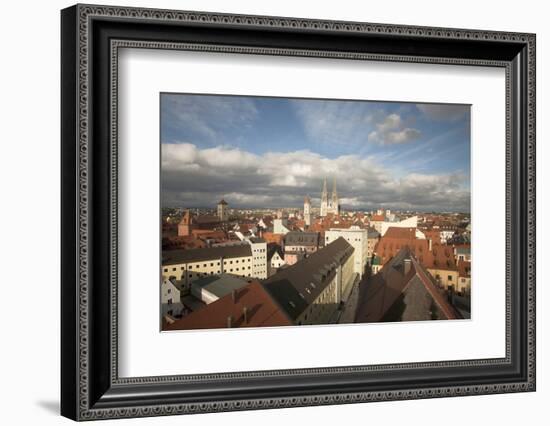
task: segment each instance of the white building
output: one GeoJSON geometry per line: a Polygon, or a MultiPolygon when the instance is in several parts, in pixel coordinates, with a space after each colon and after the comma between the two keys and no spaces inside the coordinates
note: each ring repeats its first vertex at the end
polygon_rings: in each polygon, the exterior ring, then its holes
{"type": "Polygon", "coordinates": [[[359,228],[358,226],[354,226],[344,229],[332,228],[325,232],[325,247],[342,236],[354,249],[354,272],[358,274],[362,277],[365,271],[365,267],[369,261],[368,238],[368,230],[359,228]]]}
{"type": "Polygon", "coordinates": [[[325,178],[322,192],[321,197],[320,216],[324,217],[330,214],[338,215],[340,212],[339,198],[338,197],[336,187],[336,178],[334,178],[333,189],[331,197],[329,199],[327,188],[326,178],[325,178]]]}
{"type": "MultiPolygon", "coordinates": [[[[407,228],[417,228],[418,224],[418,216],[413,216],[406,219],[396,222],[385,221],[380,223],[380,229],[376,230],[383,236],[387,231],[390,227],[407,228]]],[[[416,237],[420,239],[425,239],[425,235],[417,229],[417,233],[416,237]]]]}
{"type": "Polygon", "coordinates": [[[274,219],[273,226],[273,233],[276,234],[281,234],[285,235],[286,233],[290,232],[290,230],[287,226],[287,220],[282,218],[276,218],[278,219],[274,219]]]}
{"type": "Polygon", "coordinates": [[[257,278],[264,279],[268,278],[267,248],[267,243],[264,239],[256,237],[251,237],[247,239],[251,246],[252,258],[252,276],[257,278]]]}
{"type": "Polygon", "coordinates": [[[184,308],[181,302],[181,292],[176,284],[175,280],[163,279],[161,286],[161,298],[162,314],[163,316],[168,315],[172,317],[177,317],[181,316],[184,308]]]}
{"type": "Polygon", "coordinates": [[[311,205],[311,201],[309,197],[310,196],[306,196],[304,202],[304,219],[306,227],[307,227],[311,226],[312,220],[311,205]]]}
{"type": "Polygon", "coordinates": [[[452,230],[442,230],[440,231],[441,241],[443,243],[447,243],[447,240],[453,237],[455,232],[452,230]]]}

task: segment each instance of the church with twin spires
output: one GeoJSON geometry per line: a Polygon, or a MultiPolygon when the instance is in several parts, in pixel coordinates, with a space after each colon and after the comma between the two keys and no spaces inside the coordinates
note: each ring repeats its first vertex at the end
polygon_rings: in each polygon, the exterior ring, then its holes
{"type": "MultiPolygon", "coordinates": [[[[327,181],[325,177],[321,196],[320,217],[325,217],[330,214],[336,215],[340,215],[340,208],[339,199],[337,194],[336,183],[336,178],[334,178],[333,184],[333,188],[331,196],[329,197],[327,189],[327,181]]],[[[308,227],[311,223],[312,218],[311,209],[311,200],[307,195],[304,201],[304,212],[305,222],[308,227]]]]}
{"type": "Polygon", "coordinates": [[[336,178],[334,178],[333,184],[333,188],[332,193],[329,199],[327,188],[327,182],[325,177],[321,197],[320,216],[324,217],[330,214],[338,215],[340,212],[340,208],[339,201],[337,193],[336,184],[336,178]]]}

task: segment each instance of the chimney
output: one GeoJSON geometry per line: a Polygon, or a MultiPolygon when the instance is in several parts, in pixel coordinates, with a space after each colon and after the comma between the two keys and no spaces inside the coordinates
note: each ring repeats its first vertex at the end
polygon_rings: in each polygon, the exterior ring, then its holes
{"type": "Polygon", "coordinates": [[[243,316],[244,324],[247,324],[248,322],[248,309],[245,305],[245,307],[243,307],[243,316]]]}
{"type": "Polygon", "coordinates": [[[232,295],[232,302],[235,303],[236,303],[237,297],[237,290],[235,289],[233,289],[231,293],[232,295]]]}
{"type": "Polygon", "coordinates": [[[405,259],[404,260],[404,264],[403,262],[404,268],[404,275],[407,275],[409,272],[411,268],[411,259],[409,258],[405,259]]]}
{"type": "Polygon", "coordinates": [[[233,323],[232,325],[233,320],[232,316],[228,316],[227,319],[227,328],[232,328],[233,323]]]}
{"type": "Polygon", "coordinates": [[[430,238],[428,239],[429,245],[429,251],[432,251],[432,239],[430,238]]]}

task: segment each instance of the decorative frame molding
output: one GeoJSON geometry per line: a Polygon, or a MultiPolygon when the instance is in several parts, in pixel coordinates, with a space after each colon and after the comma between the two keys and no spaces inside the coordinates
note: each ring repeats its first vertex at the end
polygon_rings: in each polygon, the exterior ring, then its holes
{"type": "Polygon", "coordinates": [[[535,391],[535,38],[532,34],[255,16],[81,5],[62,10],[62,392],[62,415],[79,420],[315,405],[528,391],[535,391]],[[176,376],[119,378],[117,364],[118,329],[117,324],[117,124],[118,49],[123,47],[189,50],[282,56],[306,56],[359,60],[434,63],[502,67],[506,69],[506,234],[506,358],[440,362],[176,376]],[[482,368],[492,374],[466,385],[452,384],[464,377],[454,371],[474,372],[482,368]],[[233,43],[223,44],[212,42],[205,30],[216,27],[233,36],[233,43]],[[236,379],[247,383],[237,394],[223,393],[223,382],[236,379]],[[331,42],[326,49],[299,38],[308,33],[321,35],[331,42]],[[269,46],[253,46],[249,39],[248,31],[258,34],[270,33],[269,46]],[[414,387],[403,385],[411,375],[425,374],[430,386],[414,387]],[[417,46],[415,55],[399,52],[400,46],[417,46]],[[299,387],[291,382],[297,378],[312,384],[299,387]],[[357,41],[368,42],[364,50],[357,50],[357,41]],[[392,377],[381,385],[380,373],[392,377]],[[173,28],[189,31],[176,37],[173,28]],[[127,29],[128,23],[139,24],[139,29],[127,29]],[[145,33],[159,40],[139,38],[145,33]],[[340,388],[332,382],[337,377],[340,388]]]}

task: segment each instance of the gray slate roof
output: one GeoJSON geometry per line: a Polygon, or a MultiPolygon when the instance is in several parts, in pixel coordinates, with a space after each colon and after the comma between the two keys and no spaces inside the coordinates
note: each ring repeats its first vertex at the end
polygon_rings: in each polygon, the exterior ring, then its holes
{"type": "Polygon", "coordinates": [[[220,298],[232,292],[247,285],[249,283],[246,279],[238,277],[234,275],[225,273],[220,275],[206,276],[195,281],[190,285],[193,287],[201,287],[204,289],[220,298]]]}
{"type": "Polygon", "coordinates": [[[286,234],[284,238],[285,245],[290,245],[313,246],[318,246],[319,242],[319,232],[309,232],[291,231],[286,234]]]}
{"type": "Polygon", "coordinates": [[[278,303],[291,319],[295,320],[322,292],[335,275],[337,266],[349,258],[353,253],[354,249],[344,238],[340,237],[328,245],[295,264],[282,270],[264,281],[264,287],[278,303]]]}
{"type": "Polygon", "coordinates": [[[209,260],[216,260],[222,258],[233,258],[251,256],[251,246],[247,244],[239,244],[241,245],[223,246],[193,249],[179,250],[173,250],[163,251],[162,262],[163,265],[170,265],[209,260]]]}

